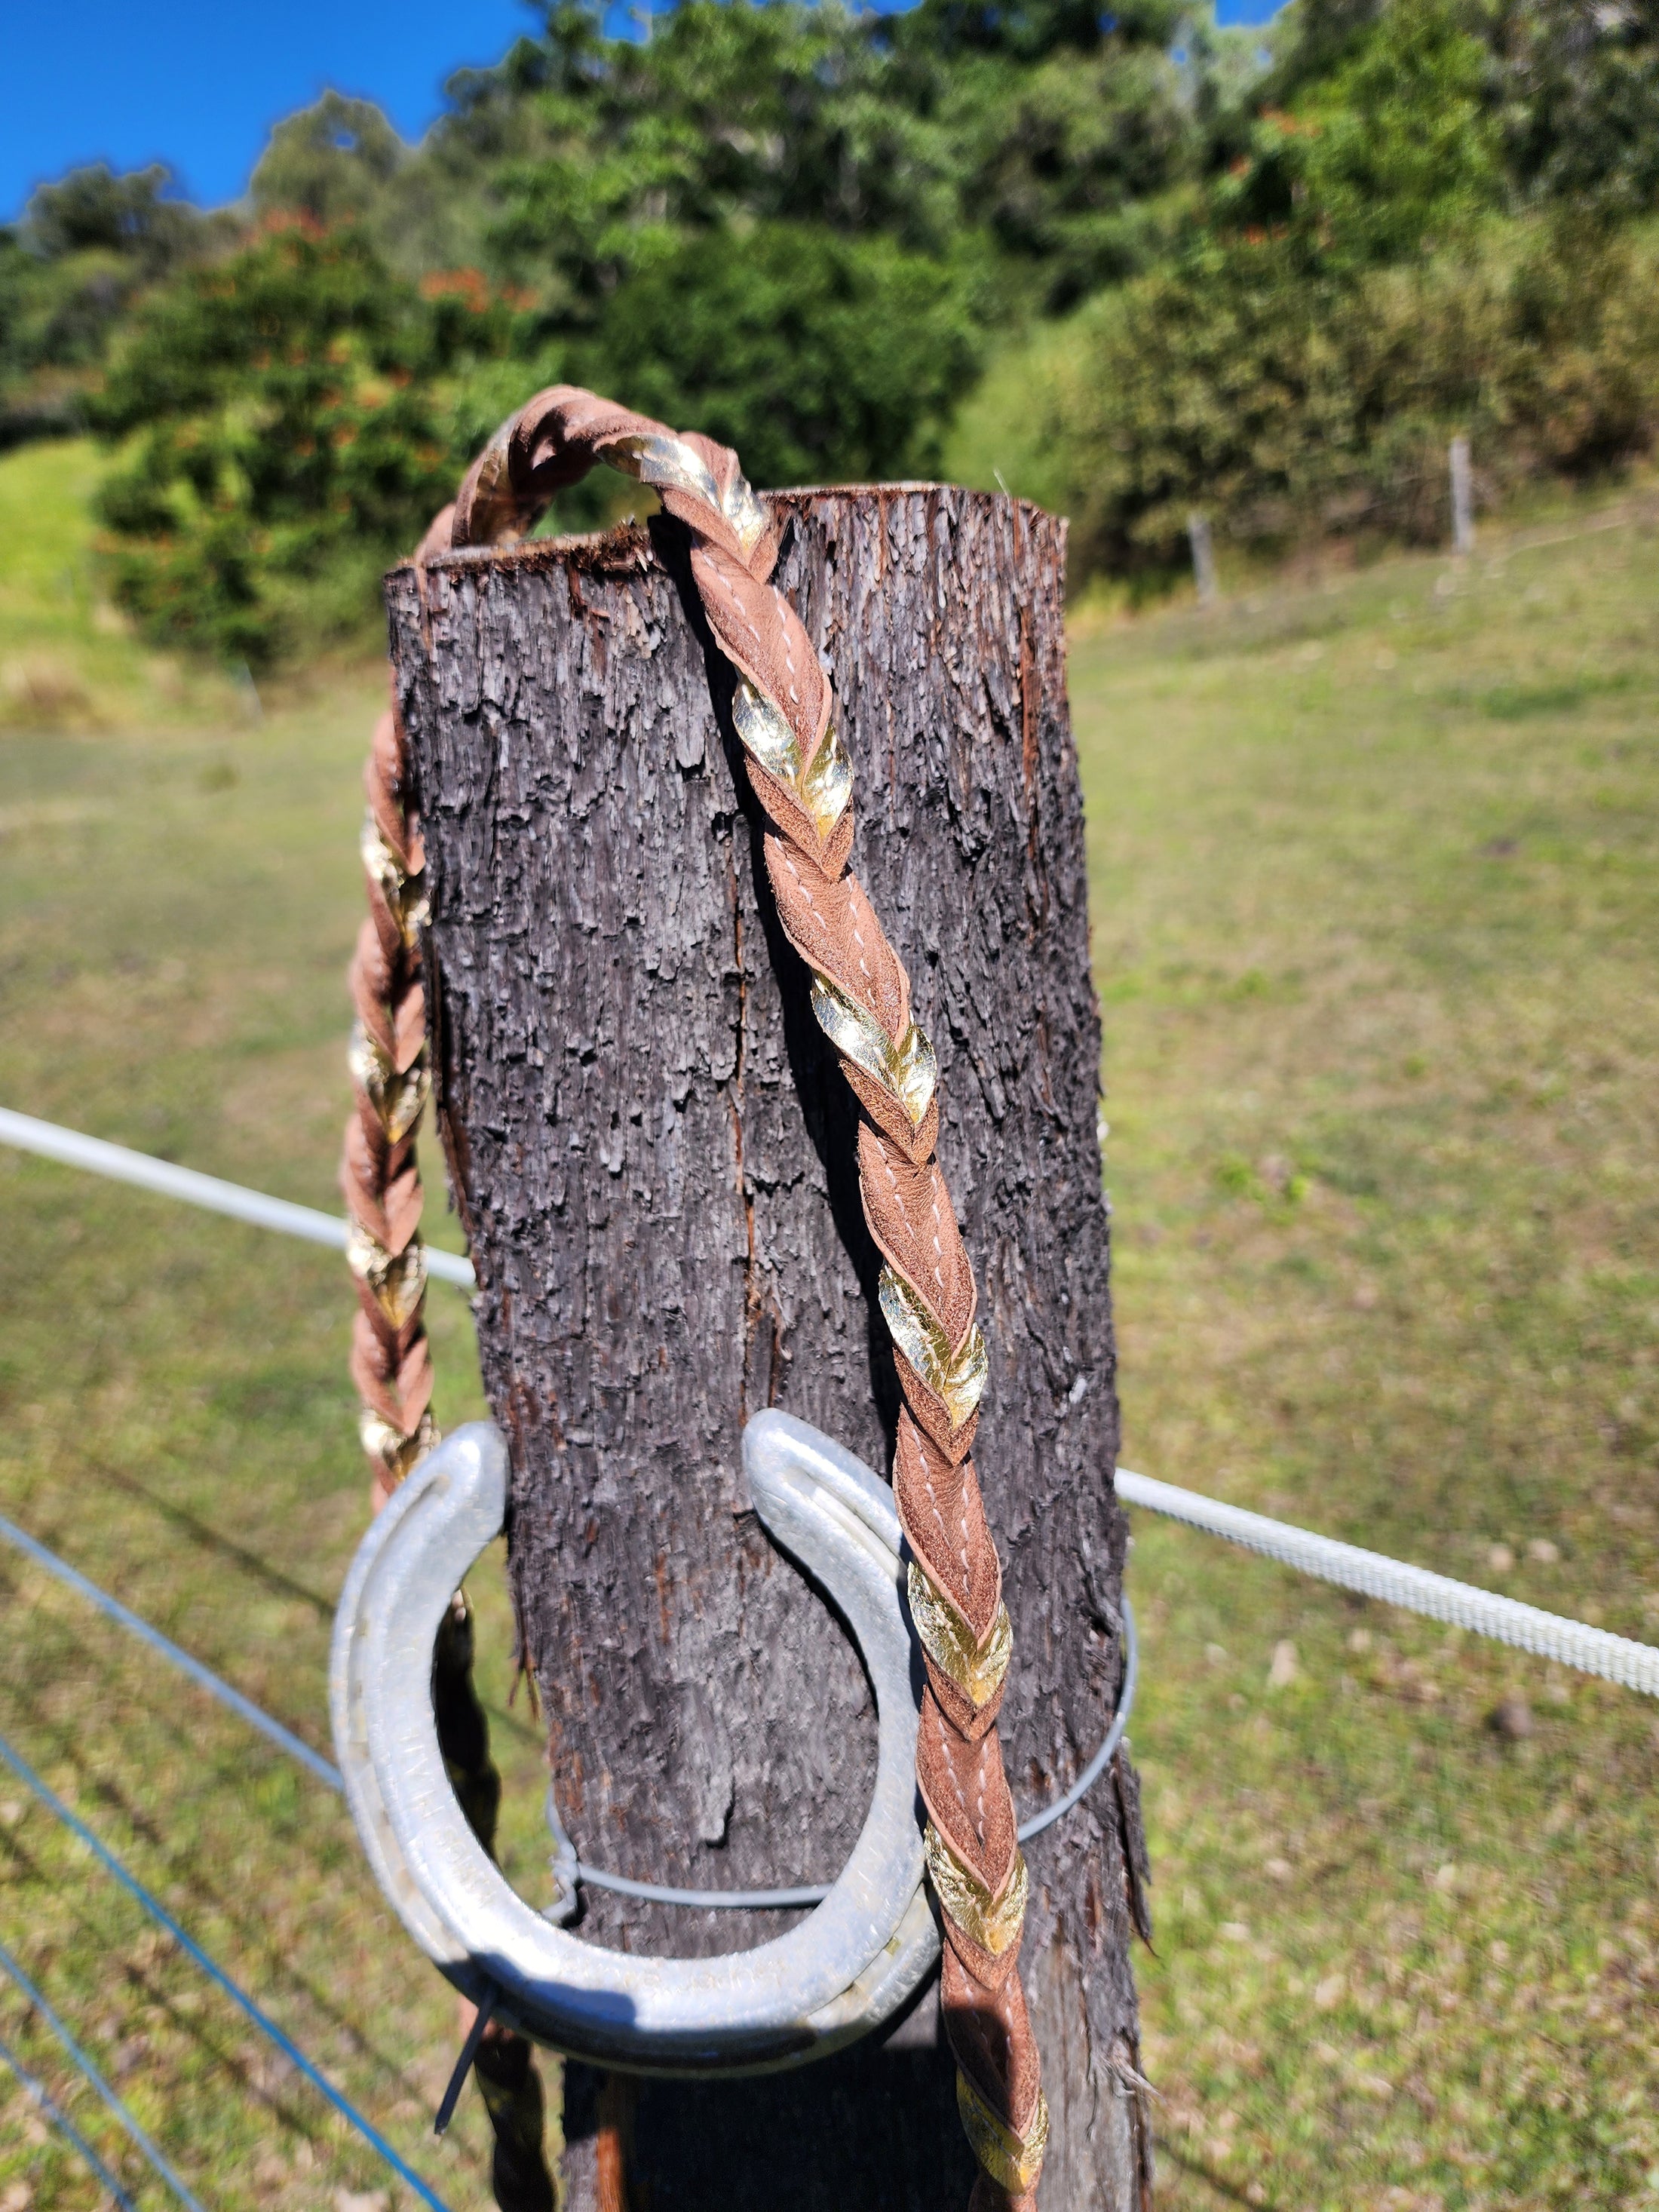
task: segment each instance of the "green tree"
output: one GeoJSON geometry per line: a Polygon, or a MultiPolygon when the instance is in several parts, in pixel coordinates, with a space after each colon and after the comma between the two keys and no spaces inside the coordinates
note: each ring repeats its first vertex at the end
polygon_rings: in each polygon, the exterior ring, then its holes
{"type": "Polygon", "coordinates": [[[313,105],[276,125],[252,174],[248,192],[258,216],[284,213],[303,216],[324,228],[361,219],[383,205],[390,185],[410,160],[410,152],[378,106],[329,90],[313,105]]]}
{"type": "Polygon", "coordinates": [[[756,483],[769,485],[891,475],[935,465],[941,427],[976,369],[981,342],[951,272],[884,239],[850,239],[807,226],[769,222],[732,235],[706,234],[683,243],[664,234],[610,296],[579,368],[630,405],[733,445],[756,483]]]}
{"type": "Polygon", "coordinates": [[[157,276],[196,252],[202,219],[194,207],[170,194],[173,174],[165,165],[155,164],[139,171],[118,175],[103,163],[72,170],[61,179],[39,187],[29,202],[22,222],[26,241],[45,261],[61,261],[89,250],[126,258],[145,276],[157,276]]]}
{"type": "Polygon", "coordinates": [[[180,265],[223,246],[228,227],[171,195],[172,173],[160,165],[120,176],[102,164],[76,170],[35,191],[18,226],[0,231],[0,445],[74,428],[82,420],[85,394],[117,325],[144,289],[180,265]]]}
{"type": "Polygon", "coordinates": [[[1115,33],[1086,52],[1064,49],[1027,64],[995,53],[969,53],[953,62],[937,112],[955,159],[959,223],[982,233],[986,248],[1007,271],[1004,287],[1029,307],[1058,313],[1093,291],[1146,268],[1165,249],[1172,228],[1168,197],[1196,167],[1198,134],[1182,65],[1160,46],[1127,42],[1115,33]]]}
{"type": "Polygon", "coordinates": [[[1503,203],[1504,182],[1489,55],[1448,0],[1395,0],[1323,80],[1308,88],[1292,112],[1269,106],[1255,120],[1246,148],[1216,185],[1210,220],[1218,232],[1292,236],[1322,272],[1385,264],[1455,235],[1503,203]]]}
{"type": "MultiPolygon", "coordinates": [[[[539,27],[493,67],[453,78],[449,112],[412,147],[375,107],[332,92],[274,131],[250,188],[259,232],[236,241],[170,198],[162,173],[82,172],[47,190],[0,246],[0,437],[12,398],[75,407],[120,326],[100,422],[127,447],[106,500],[121,592],[155,630],[256,656],[307,622],[367,604],[367,576],[416,532],[473,444],[539,382],[575,379],[735,444],[761,482],[862,477],[932,467],[944,428],[988,352],[1038,316],[1093,301],[1053,428],[1093,556],[1133,568],[1173,558],[1194,501],[1264,542],[1316,521],[1421,526],[1395,497],[1450,423],[1476,423],[1503,453],[1588,466],[1641,442],[1649,403],[1638,252],[1617,227],[1659,196],[1659,38],[1650,0],[1299,0],[1270,33],[1221,34],[1182,0],[921,0],[896,16],[788,0],[679,0],[641,40],[613,39],[580,0],[549,0],[539,27]],[[1573,236],[1516,210],[1594,206],[1573,236]]],[[[571,513],[602,520],[604,494],[589,487],[571,513]]]]}
{"type": "Polygon", "coordinates": [[[1331,529],[1439,532],[1444,526],[1444,446],[1452,430],[1473,432],[1488,482],[1541,468],[1583,471],[1640,451],[1659,420],[1659,307],[1651,303],[1652,256],[1613,232],[1606,206],[1521,224],[1506,214],[1516,181],[1506,169],[1499,73],[1493,52],[1451,0],[1395,0],[1380,13],[1328,3],[1301,27],[1273,84],[1300,84],[1293,107],[1262,106],[1170,261],[1109,300],[1091,317],[1082,360],[1054,403],[1054,437],[1066,454],[1084,561],[1125,570],[1173,567],[1182,560],[1188,514],[1200,507],[1237,537],[1268,546],[1331,529]],[[1308,69],[1308,41],[1324,56],[1322,75],[1308,69]]]}
{"type": "Polygon", "coordinates": [[[1503,0],[1493,30],[1507,155],[1517,183],[1529,197],[1582,202],[1591,198],[1620,213],[1644,212],[1659,204],[1659,14],[1649,0],[1503,0]]]}
{"type": "Polygon", "coordinates": [[[587,9],[559,0],[532,62],[521,55],[516,66],[537,114],[538,149],[507,166],[499,183],[506,212],[495,234],[495,246],[515,276],[545,287],[551,310],[577,318],[622,279],[640,257],[657,252],[651,233],[723,230],[747,221],[800,221],[848,233],[884,230],[924,251],[947,246],[956,221],[940,134],[879,94],[886,62],[863,23],[834,5],[810,9],[791,0],[756,7],[743,0],[683,0],[645,44],[604,39],[587,9]]]}
{"type": "Polygon", "coordinates": [[[477,276],[423,291],[390,271],[362,235],[289,226],[266,233],[216,266],[189,272],[148,301],[112,365],[95,419],[106,438],[131,441],[101,495],[116,594],[152,635],[258,663],[279,650],[303,613],[310,636],[362,620],[379,568],[409,547],[452,489],[465,456],[455,449],[450,388],[468,363],[506,348],[511,319],[477,276]]]}
{"type": "MultiPolygon", "coordinates": [[[[749,222],[787,222],[858,236],[878,234],[957,262],[967,243],[983,267],[1044,268],[1041,295],[1059,303],[1144,258],[1135,205],[1194,172],[1200,143],[1190,80],[1168,53],[1182,11],[1170,0],[1139,0],[1114,17],[1069,3],[1005,12],[928,0],[901,17],[879,17],[787,0],[682,0],[645,45],[605,39],[587,9],[558,0],[541,41],[515,53],[506,73],[536,112],[537,145],[503,170],[495,248],[520,282],[548,284],[551,309],[573,317],[623,277],[653,228],[720,232],[749,222]]],[[[1025,272],[1000,289],[1003,311],[1024,312],[1032,289],[1025,272]]]]}
{"type": "Polygon", "coordinates": [[[351,223],[362,231],[387,264],[409,276],[477,264],[483,255],[486,230],[495,212],[489,177],[506,150],[483,131],[437,127],[418,149],[404,143],[379,106],[330,90],[317,103],[276,125],[252,173],[248,194],[257,219],[295,215],[328,229],[351,223]]]}
{"type": "Polygon", "coordinates": [[[1088,343],[1054,407],[1050,433],[1065,454],[1083,565],[1156,575],[1182,564],[1187,515],[1201,507],[1233,538],[1270,550],[1331,532],[1443,538],[1447,527],[1445,450],[1452,431],[1471,434],[1485,480],[1499,484],[1546,471],[1580,475],[1620,463],[1650,447],[1659,426],[1659,254],[1653,243],[1569,210],[1468,235],[1437,253],[1315,281],[1292,240],[1270,240],[1137,281],[1096,311],[1088,343]]]}

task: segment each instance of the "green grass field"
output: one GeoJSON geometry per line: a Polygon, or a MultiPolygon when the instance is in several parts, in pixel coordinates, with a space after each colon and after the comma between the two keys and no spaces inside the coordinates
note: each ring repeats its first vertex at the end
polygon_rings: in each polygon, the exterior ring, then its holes
{"type": "MultiPolygon", "coordinates": [[[[1104,1008],[1127,1464],[1642,1637],[1659,1632],[1659,1250],[1653,949],[1659,938],[1659,541],[1638,503],[1558,505],[1461,569],[1420,557],[1109,628],[1079,622],[1071,682],[1091,817],[1096,978],[1104,1008]]],[[[1638,1699],[1346,1598],[1142,1515],[1131,1569],[1146,1665],[1134,1736],[1152,1831],[1158,1954],[1139,1960],[1167,2208],[1659,2206],[1655,1709],[1638,1699]],[[1508,1692],[1527,1699],[1532,1733],[1504,1738],[1490,1717],[1508,1692]]],[[[0,740],[0,1102],[325,1206],[345,1100],[343,970],[360,912],[355,841],[372,670],[268,696],[256,724],[234,685],[158,674],[95,605],[18,575],[14,532],[0,551],[0,650],[49,653],[96,710],[0,740]]],[[[350,1300],[335,1258],[0,1151],[0,1506],[321,1746],[329,1609],[366,1511],[345,1365],[350,1300]]],[[[436,2148],[428,2117],[453,2051],[453,2006],[379,1904],[338,1803],[12,1554],[1,1553],[0,1728],[462,2209],[489,2201],[477,2098],[436,2148]]],[[[356,2212],[387,2177],[8,1779],[0,1775],[0,1937],[16,1952],[215,2207],[331,2205],[356,2212]]],[[[538,1735],[507,1700],[510,1626],[497,1575],[477,1576],[485,1693],[509,1783],[508,1869],[540,1895],[538,1735]]],[[[82,2212],[100,2193],[0,2081],[0,2206],[82,2212]]],[[[464,1304],[434,1285],[442,1419],[477,1407],[464,1304]]],[[[68,2096],[49,2039],[0,1989],[0,2033],[68,2096]]],[[[141,2172],[86,2094],[70,2109],[135,2185],[141,2172]]],[[[0,463],[0,515],[17,507],[30,454],[0,463]]]]}

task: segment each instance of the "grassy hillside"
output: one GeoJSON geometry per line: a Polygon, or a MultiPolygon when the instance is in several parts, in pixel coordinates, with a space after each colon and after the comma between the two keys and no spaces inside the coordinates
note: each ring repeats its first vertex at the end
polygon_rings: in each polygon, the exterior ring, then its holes
{"type": "Polygon", "coordinates": [[[145,651],[133,640],[129,623],[106,600],[95,558],[92,499],[106,464],[88,440],[24,445],[0,459],[0,731],[198,725],[204,720],[245,720],[258,715],[258,702],[244,685],[210,669],[145,651]]]}
{"type": "MultiPolygon", "coordinates": [[[[1103,1001],[1128,1463],[1642,1636],[1659,1627],[1655,1122],[1658,645],[1651,526],[1637,509],[1564,508],[1462,570],[1430,559],[1268,591],[1209,620],[1183,612],[1076,636],[1071,680],[1091,825],[1096,978],[1103,1001]]],[[[1637,1699],[1360,1604],[1142,1516],[1131,1571],[1146,1662],[1134,1739],[1152,1820],[1158,1951],[1139,1961],[1167,2207],[1468,2208],[1659,2204],[1653,1711],[1637,1699]],[[1511,1689],[1528,1701],[1532,1733],[1505,1739],[1488,1717],[1511,1689]]],[[[137,703],[98,733],[16,732],[0,740],[0,1051],[5,1103],[325,1206],[345,1096],[343,970],[360,911],[354,847],[373,672],[246,722],[230,690],[168,722],[130,647],[64,617],[57,652],[125,653],[103,696],[137,703]]],[[[344,1368],[350,1300],[335,1259],[0,1151],[0,1505],[320,1744],[329,1609],[366,1508],[344,1368]]],[[[434,2148],[428,2114],[453,2054],[453,2007],[378,1903],[340,1807],[10,1556],[0,1553],[10,1662],[0,1673],[0,1726],[462,2208],[488,2202],[477,2101],[434,2148]]],[[[386,2182],[303,2089],[7,1784],[0,1786],[0,1929],[216,2206],[313,2207],[386,2182]]],[[[505,1703],[510,1626],[498,1575],[478,1575],[486,1692],[509,1778],[508,1866],[531,1896],[543,1895],[534,1723],[505,1703]]],[[[0,2196],[78,2212],[97,2192],[0,2083],[0,2196]]],[[[477,1406],[464,1306],[441,1285],[432,1296],[444,1421],[477,1406]]],[[[51,2045],[0,1990],[0,2032],[61,2086],[51,2045]]],[[[121,2145],[83,2095],[71,2109],[113,2160],[121,2145]]],[[[0,609],[26,587],[0,566],[0,609]]]]}

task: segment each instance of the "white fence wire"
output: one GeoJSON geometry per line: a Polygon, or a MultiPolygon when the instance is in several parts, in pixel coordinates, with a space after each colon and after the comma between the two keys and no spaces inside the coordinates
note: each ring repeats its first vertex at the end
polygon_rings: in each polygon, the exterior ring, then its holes
{"type": "Polygon", "coordinates": [[[1304,1574],[1434,1620],[1443,1621],[1651,1696],[1659,1696],[1659,1649],[1295,1526],[1120,1468],[1115,1481],[1119,1497],[1265,1555],[1304,1574]]]}
{"type": "MultiPolygon", "coordinates": [[[[185,1202],[261,1227],[344,1251],[349,1226],[345,1218],[248,1189],[228,1182],[9,1109],[0,1109],[0,1141],[42,1157],[185,1202]]],[[[427,1246],[428,1273],[471,1290],[476,1277],[469,1260],[427,1246]]]]}
{"type": "MultiPolygon", "coordinates": [[[[1256,1552],[1303,1574],[1505,1644],[1647,1695],[1659,1697],[1659,1649],[1255,1512],[1120,1468],[1115,1483],[1120,1498],[1256,1552]]],[[[349,1230],[345,1219],[276,1199],[21,1114],[0,1108],[0,1140],[47,1158],[126,1182],[258,1225],[344,1250],[349,1230]]],[[[474,1270],[464,1257],[427,1249],[428,1273],[467,1288],[474,1286],[474,1270]]]]}

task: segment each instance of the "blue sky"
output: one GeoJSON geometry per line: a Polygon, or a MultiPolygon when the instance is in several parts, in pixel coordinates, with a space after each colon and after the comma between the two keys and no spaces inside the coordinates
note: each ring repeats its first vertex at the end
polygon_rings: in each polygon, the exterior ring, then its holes
{"type": "MultiPolygon", "coordinates": [[[[376,100],[407,137],[417,137],[441,109],[442,82],[459,66],[492,63],[535,19],[520,0],[0,0],[0,222],[16,216],[34,185],[79,163],[105,159],[119,170],[160,160],[171,163],[191,197],[211,205],[240,194],[271,125],[329,88],[376,100]]],[[[1273,13],[1278,0],[1218,0],[1221,22],[1262,22],[1273,13]]]]}
{"type": "Polygon", "coordinates": [[[493,63],[535,19],[515,0],[0,0],[0,220],[16,215],[34,184],[77,163],[103,159],[125,170],[159,159],[171,163],[191,198],[216,205],[240,194],[271,125],[331,87],[378,100],[404,134],[416,137],[441,109],[442,81],[458,66],[493,63]]]}

